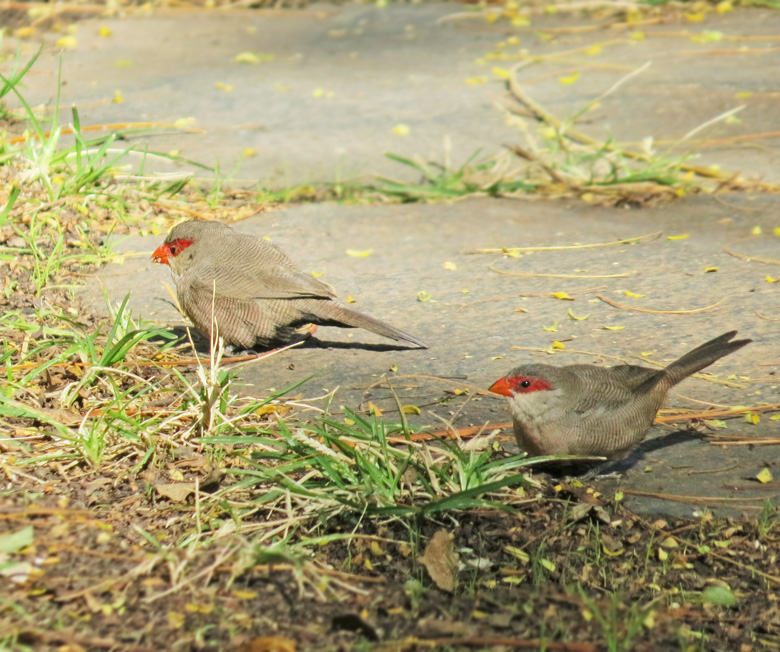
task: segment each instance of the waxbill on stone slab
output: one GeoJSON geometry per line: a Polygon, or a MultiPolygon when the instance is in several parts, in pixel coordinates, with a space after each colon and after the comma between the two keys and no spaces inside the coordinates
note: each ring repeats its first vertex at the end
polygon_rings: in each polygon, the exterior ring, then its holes
{"type": "Polygon", "coordinates": [[[620,460],[642,441],[671,388],[686,378],[749,343],[750,339],[732,341],[737,331],[731,331],[701,345],[662,370],[633,365],[622,365],[606,368],[584,365],[559,367],[543,364],[530,364],[517,367],[491,385],[490,391],[507,397],[513,418],[516,439],[521,449],[533,455],[563,455],[602,456],[610,460],[620,460]]]}
{"type": "Polygon", "coordinates": [[[218,333],[227,343],[245,348],[260,347],[265,348],[295,339],[295,329],[306,324],[363,328],[382,336],[420,348],[428,348],[422,341],[394,327],[345,306],[338,301],[332,288],[327,284],[300,270],[277,246],[266,240],[236,231],[221,222],[193,219],[174,226],[162,245],[152,253],[152,262],[169,265],[175,283],[179,305],[199,331],[210,337],[213,316],[217,322],[218,333]]]}

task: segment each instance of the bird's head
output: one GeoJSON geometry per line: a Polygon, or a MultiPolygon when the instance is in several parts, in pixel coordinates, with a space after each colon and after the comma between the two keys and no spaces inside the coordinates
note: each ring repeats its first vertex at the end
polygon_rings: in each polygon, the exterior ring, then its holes
{"type": "Polygon", "coordinates": [[[531,394],[535,392],[548,391],[553,389],[551,382],[543,377],[520,373],[510,372],[510,374],[499,379],[490,386],[489,390],[494,393],[509,397],[513,397],[518,394],[531,394]]]}
{"type": "Polygon", "coordinates": [[[171,259],[175,258],[194,243],[194,239],[186,238],[179,238],[169,241],[169,238],[153,252],[151,258],[152,262],[162,264],[171,264],[171,259]]]}
{"type": "Polygon", "coordinates": [[[531,364],[517,367],[491,385],[490,391],[508,398],[513,417],[522,421],[535,420],[549,414],[550,410],[558,410],[564,405],[563,396],[572,389],[572,380],[566,369],[542,364],[531,364]]]}
{"type": "Polygon", "coordinates": [[[230,231],[229,227],[219,222],[200,219],[192,219],[176,225],[170,232],[163,243],[153,252],[151,258],[152,262],[169,265],[174,272],[183,269],[201,247],[196,246],[200,243],[205,243],[208,249],[208,243],[214,243],[226,230],[230,231]]]}

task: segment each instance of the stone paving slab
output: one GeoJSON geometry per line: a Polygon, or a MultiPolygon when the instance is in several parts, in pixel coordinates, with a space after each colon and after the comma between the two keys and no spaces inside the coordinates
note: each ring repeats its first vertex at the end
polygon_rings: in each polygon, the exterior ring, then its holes
{"type": "MultiPolygon", "coordinates": [[[[262,214],[236,224],[236,228],[261,236],[269,236],[307,270],[321,271],[342,297],[353,296],[357,308],[400,327],[430,343],[430,350],[405,350],[364,331],[320,328],[316,342],[249,365],[241,373],[240,392],[263,395],[320,371],[299,390],[306,400],[336,390],[334,405],[365,408],[370,399],[390,418],[397,418],[396,402],[387,386],[371,387],[387,376],[403,404],[418,405],[423,411],[414,424],[441,430],[449,420],[456,428],[510,420],[502,397],[453,395],[453,388],[486,387],[519,362],[615,364],[614,355],[635,362],[640,353],[666,364],[700,343],[732,328],[755,342],[709,368],[720,380],[737,373],[739,388],[691,378],[673,390],[667,406],[697,408],[701,401],[729,406],[780,402],[778,323],[780,319],[780,283],[766,282],[767,274],[778,276],[777,266],[735,258],[722,250],[723,245],[750,256],[777,260],[780,240],[774,235],[749,236],[756,225],[769,235],[778,225],[778,199],[768,196],[731,196],[721,199],[702,196],[667,207],[637,211],[585,206],[576,202],[530,202],[506,200],[472,200],[446,205],[343,206],[332,204],[304,205],[262,214]],[[468,253],[479,248],[554,246],[612,241],[659,231],[663,235],[642,244],[532,253],[519,259],[468,253]],[[490,266],[509,272],[543,274],[629,274],[626,278],[597,279],[525,278],[497,274],[490,266]],[[618,309],[596,299],[596,295],[649,310],[692,310],[724,300],[715,308],[692,314],[658,314],[618,309]],[[568,349],[552,356],[544,352],[557,339],[568,349]],[[348,257],[346,249],[374,250],[367,258],[348,257]],[[550,293],[566,291],[575,301],[555,300],[550,293]],[[416,299],[420,290],[431,295],[430,302],[416,299]],[[444,262],[455,263],[457,270],[444,270],[444,262]],[[623,330],[606,330],[604,326],[623,326],[623,330]],[[557,333],[544,330],[557,323],[557,333]],[[666,238],[689,233],[686,239],[666,238]],[[627,297],[626,290],[643,297],[627,297]]],[[[717,446],[695,435],[670,435],[674,428],[657,426],[621,480],[604,480],[631,490],[753,500],[752,507],[713,500],[704,501],[710,508],[727,513],[754,513],[761,499],[777,498],[776,485],[762,486],[752,478],[767,464],[778,477],[780,464],[777,446],[717,446]]],[[[169,325],[186,324],[170,303],[162,282],[170,282],[168,270],[147,260],[162,238],[131,236],[116,244],[118,251],[139,253],[120,265],[109,265],[97,277],[115,303],[132,289],[130,307],[136,314],[169,325]]],[[[632,507],[646,513],[689,515],[703,506],[626,496],[632,507]]],[[[777,436],[779,423],[765,417],[756,425],[733,419],[724,433],[760,437],[777,436]]],[[[101,308],[97,283],[85,292],[101,308]]]]}
{"type": "MultiPolygon", "coordinates": [[[[777,100],[780,95],[775,72],[780,68],[780,13],[762,8],[707,15],[702,22],[686,22],[683,13],[669,13],[660,24],[627,26],[574,13],[533,16],[529,28],[511,28],[506,21],[489,24],[480,17],[464,17],[464,6],[450,3],[391,4],[383,8],[364,5],[313,5],[302,11],[159,12],[149,15],[79,22],[76,48],[62,53],[62,107],[77,105],[84,125],[148,121],[169,123],[192,117],[201,134],[155,134],[147,144],[157,151],[179,150],[183,156],[214,166],[240,184],[279,187],[313,181],[334,181],[379,174],[415,182],[417,173],[382,156],[387,152],[461,164],[479,149],[485,156],[502,150],[502,144],[524,142],[516,128],[507,126],[494,103],[507,101],[506,85],[491,69],[512,67],[522,50],[538,57],[565,52],[570,54],[535,64],[517,76],[526,93],[561,118],[570,117],[628,73],[651,61],[652,66],[603,101],[576,126],[598,137],[635,142],[654,137],[659,154],[691,130],[730,109],[745,105],[737,120],[699,134],[711,139],[749,138],[709,145],[698,161],[778,182],[777,100]],[[273,55],[273,60],[256,65],[233,63],[242,52],[273,55]],[[411,130],[406,138],[392,132],[401,123],[411,130]],[[247,147],[258,151],[236,169],[247,147]],[[108,39],[98,36],[101,25],[113,31],[108,39]],[[576,83],[562,84],[560,80],[579,73],[576,83]],[[122,104],[111,101],[121,90],[122,104]],[[748,136],[766,132],[760,140],[748,136]],[[484,78],[485,84],[465,83],[484,78]]],[[[60,62],[60,49],[52,45],[58,35],[46,35],[47,48],[25,82],[24,93],[31,104],[53,105],[60,62]]],[[[144,171],[171,172],[169,162],[147,158],[144,171]]],[[[26,42],[22,53],[31,56],[38,44],[26,42]]],[[[6,38],[2,48],[11,54],[16,44],[6,38]]],[[[13,57],[0,64],[3,73],[11,70],[13,57]]]]}
{"type": "MultiPolygon", "coordinates": [[[[214,164],[237,185],[274,187],[379,174],[417,182],[415,172],[383,157],[384,152],[461,163],[478,149],[488,155],[523,139],[493,105],[508,100],[505,84],[491,69],[512,67],[521,49],[538,56],[568,53],[530,65],[517,76],[525,92],[559,117],[569,117],[629,73],[651,61],[653,65],[608,96],[576,126],[597,137],[638,142],[652,136],[658,153],[711,118],[744,103],[739,118],[700,135],[721,139],[695,161],[778,181],[777,118],[780,12],[747,8],[689,23],[682,12],[666,14],[661,23],[628,26],[575,13],[534,16],[528,29],[466,16],[462,5],[428,3],[419,5],[313,5],[301,11],[159,13],[78,23],[76,48],[62,54],[62,107],[77,104],[83,125],[193,118],[203,134],[157,133],[134,144],[214,164]],[[233,63],[242,51],[273,55],[273,60],[256,65],[233,63]],[[246,148],[258,151],[234,171],[246,148]],[[406,138],[392,132],[401,123],[410,129],[406,138]],[[111,28],[109,39],[98,36],[101,25],[111,28]]],[[[757,225],[768,235],[778,226],[778,199],[770,196],[702,196],[664,207],[637,211],[600,208],[576,202],[465,201],[449,205],[342,206],[326,204],[294,207],[246,219],[238,227],[258,235],[269,235],[307,270],[315,270],[363,310],[429,341],[429,351],[403,350],[364,332],[320,329],[319,341],[244,368],[241,392],[264,394],[322,370],[300,390],[307,401],[336,389],[335,404],[364,408],[370,399],[393,418],[396,400],[385,386],[373,386],[389,377],[401,401],[423,409],[415,425],[442,428],[442,419],[457,427],[509,421],[501,397],[452,394],[453,387],[485,387],[520,361],[601,362],[651,351],[653,359],[667,363],[708,338],[734,328],[756,342],[710,368],[722,378],[737,373],[739,388],[691,378],[672,392],[670,406],[696,407],[694,400],[731,406],[778,402],[780,283],[767,283],[766,275],[778,276],[777,265],[748,261],[724,253],[724,243],[744,254],[777,261],[780,238],[748,236],[757,225]],[[481,247],[541,246],[604,242],[659,231],[664,235],[644,244],[536,253],[515,259],[467,253],[481,247]],[[506,276],[488,268],[491,264],[502,271],[541,274],[630,274],[617,280],[506,276]],[[689,314],[637,312],[608,306],[595,295],[653,310],[689,310],[724,301],[715,308],[689,314]],[[368,258],[350,258],[346,249],[374,249],[368,258]],[[568,348],[552,357],[544,352],[557,339],[568,348]],[[574,302],[552,299],[550,292],[568,291],[574,302]],[[417,301],[420,291],[430,294],[431,301],[417,301]]],[[[629,490],[737,499],[778,498],[776,485],[761,486],[752,479],[765,464],[780,476],[778,446],[715,446],[710,441],[656,427],[619,484],[629,490]]],[[[130,237],[118,243],[119,250],[145,253],[104,269],[97,278],[114,302],[133,289],[131,308],[140,316],[173,326],[186,324],[173,308],[161,283],[169,280],[168,271],[147,261],[160,238],[130,237]]],[[[53,106],[60,59],[54,36],[46,35],[47,48],[24,82],[29,103],[53,106]]],[[[689,514],[705,505],[725,513],[755,513],[757,502],[678,503],[628,495],[631,506],[645,513],[689,514]]],[[[762,418],[758,425],[732,420],[725,433],[776,437],[777,422],[762,418]]],[[[146,174],[175,171],[167,161],[150,158],[143,163],[146,174]]],[[[82,295],[105,311],[97,280],[82,295]]],[[[38,45],[27,41],[22,55],[30,55],[38,45]]],[[[0,63],[0,72],[10,72],[11,59],[0,63]]],[[[6,38],[1,46],[9,53],[16,45],[6,38]]]]}

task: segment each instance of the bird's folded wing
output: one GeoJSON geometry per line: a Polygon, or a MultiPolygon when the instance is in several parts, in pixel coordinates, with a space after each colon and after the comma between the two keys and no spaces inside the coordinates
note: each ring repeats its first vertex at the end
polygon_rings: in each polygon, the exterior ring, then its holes
{"type": "Polygon", "coordinates": [[[272,261],[268,261],[262,265],[242,265],[240,258],[230,265],[203,263],[195,265],[187,272],[189,286],[199,285],[208,289],[209,294],[215,291],[217,295],[243,300],[259,299],[332,298],[336,295],[331,287],[315,278],[287,265],[279,265],[272,261]]]}
{"type": "Polygon", "coordinates": [[[630,385],[626,384],[620,377],[613,377],[605,374],[599,376],[598,380],[588,384],[588,390],[577,392],[576,397],[570,409],[583,420],[599,420],[637,401],[637,396],[630,385]]]}

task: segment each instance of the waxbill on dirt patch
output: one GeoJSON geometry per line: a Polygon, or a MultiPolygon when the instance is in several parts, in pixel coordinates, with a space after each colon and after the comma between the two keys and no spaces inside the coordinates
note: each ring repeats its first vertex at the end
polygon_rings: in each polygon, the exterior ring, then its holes
{"type": "Polygon", "coordinates": [[[605,457],[609,460],[620,460],[642,441],[671,388],[679,382],[749,343],[750,339],[731,341],[737,332],[731,331],[701,345],[662,370],[633,365],[622,365],[606,368],[584,365],[558,367],[542,364],[530,364],[517,367],[489,387],[492,392],[507,396],[514,423],[515,436],[521,449],[533,455],[548,455],[563,454],[605,457]]]}
{"type": "Polygon", "coordinates": [[[422,341],[394,327],[342,305],[329,285],[303,272],[276,246],[269,241],[236,231],[221,222],[193,219],[174,226],[162,245],[152,253],[152,262],[169,265],[175,284],[179,303],[196,328],[207,336],[211,334],[212,313],[216,320],[219,334],[227,343],[245,348],[260,347],[266,348],[278,343],[286,343],[295,338],[295,329],[307,323],[333,326],[363,328],[382,336],[420,348],[428,348],[422,341]]]}

